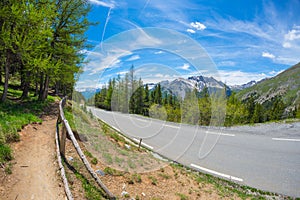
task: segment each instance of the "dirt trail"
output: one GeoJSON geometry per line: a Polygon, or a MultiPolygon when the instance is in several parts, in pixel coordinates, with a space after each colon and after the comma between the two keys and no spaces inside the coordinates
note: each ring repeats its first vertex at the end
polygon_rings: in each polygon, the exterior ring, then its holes
{"type": "Polygon", "coordinates": [[[6,176],[0,180],[0,193],[1,199],[18,200],[31,200],[35,199],[48,200],[61,200],[65,199],[65,195],[58,171],[58,166],[55,154],[55,125],[56,119],[53,117],[45,117],[42,125],[36,124],[26,126],[20,133],[20,137],[21,141],[13,145],[14,155],[12,174],[6,176]]]}

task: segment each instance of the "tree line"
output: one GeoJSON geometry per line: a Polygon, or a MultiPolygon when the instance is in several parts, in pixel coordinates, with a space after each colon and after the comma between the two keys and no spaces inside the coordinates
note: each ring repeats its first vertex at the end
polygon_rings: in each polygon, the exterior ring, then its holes
{"type": "Polygon", "coordinates": [[[21,98],[26,99],[32,90],[41,102],[46,99],[50,89],[54,90],[55,94],[66,94],[71,93],[77,76],[80,72],[84,57],[81,49],[87,48],[86,41],[85,32],[92,23],[87,20],[87,16],[91,8],[87,0],[20,0],[1,0],[0,5],[0,26],[1,30],[0,37],[0,82],[3,86],[3,90],[1,98],[2,102],[6,100],[8,95],[9,83],[11,79],[17,80],[18,87],[22,90],[21,98]]]}
{"type": "Polygon", "coordinates": [[[134,75],[134,66],[131,66],[129,72],[125,74],[124,78],[118,77],[109,80],[107,85],[102,88],[94,97],[88,100],[88,104],[93,104],[97,107],[107,110],[117,111],[119,112],[143,115],[174,122],[182,122],[192,124],[198,124],[209,125],[211,113],[209,93],[206,87],[201,93],[197,93],[198,96],[195,96],[195,91],[187,91],[184,99],[179,98],[170,92],[163,91],[160,84],[155,85],[155,87],[150,89],[149,88],[148,84],[144,84],[140,77],[138,81],[134,75]],[[202,109],[195,108],[197,106],[202,109]],[[200,109],[200,113],[196,111],[200,109]]]}
{"type": "Polygon", "coordinates": [[[88,103],[92,104],[92,100],[95,106],[103,109],[127,113],[137,114],[174,122],[181,122],[189,124],[206,125],[210,125],[213,116],[212,112],[216,112],[224,106],[226,110],[226,114],[223,122],[225,126],[230,126],[238,124],[258,123],[294,117],[300,117],[299,113],[296,109],[291,113],[286,113],[287,106],[279,96],[263,103],[256,102],[254,97],[252,96],[242,101],[237,98],[234,92],[225,98],[226,104],[219,104],[214,110],[213,103],[218,105],[218,97],[213,96],[214,94],[206,87],[200,92],[195,89],[192,91],[187,91],[183,99],[177,97],[170,92],[163,92],[160,83],[150,90],[147,84],[144,85],[141,79],[137,80],[134,76],[134,68],[132,65],[129,72],[125,74],[124,78],[118,77],[109,80],[107,85],[102,88],[99,92],[95,94],[94,98],[89,99],[88,103]]]}

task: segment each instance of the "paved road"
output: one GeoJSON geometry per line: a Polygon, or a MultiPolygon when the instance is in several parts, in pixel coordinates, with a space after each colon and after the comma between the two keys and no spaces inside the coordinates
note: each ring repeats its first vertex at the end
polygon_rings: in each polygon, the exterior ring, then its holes
{"type": "Polygon", "coordinates": [[[131,115],[105,111],[91,107],[89,108],[96,116],[124,134],[136,140],[143,139],[143,144],[154,151],[170,159],[191,167],[200,171],[222,177],[233,181],[264,190],[292,196],[296,197],[300,197],[300,145],[299,126],[292,126],[284,131],[284,134],[278,134],[278,130],[274,137],[261,128],[261,134],[259,128],[256,129],[256,134],[234,129],[228,129],[224,128],[220,129],[171,123],[135,115],[131,115]]]}

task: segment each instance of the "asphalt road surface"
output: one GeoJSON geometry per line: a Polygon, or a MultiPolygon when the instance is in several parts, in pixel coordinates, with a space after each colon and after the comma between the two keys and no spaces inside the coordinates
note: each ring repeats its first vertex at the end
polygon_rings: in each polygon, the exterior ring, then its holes
{"type": "Polygon", "coordinates": [[[256,127],[242,128],[237,127],[233,128],[222,128],[204,127],[172,123],[139,116],[105,111],[91,107],[88,108],[92,110],[93,114],[125,135],[137,141],[141,138],[144,146],[170,159],[205,173],[207,173],[263,190],[296,197],[300,197],[300,123],[278,127],[276,125],[256,127]]]}

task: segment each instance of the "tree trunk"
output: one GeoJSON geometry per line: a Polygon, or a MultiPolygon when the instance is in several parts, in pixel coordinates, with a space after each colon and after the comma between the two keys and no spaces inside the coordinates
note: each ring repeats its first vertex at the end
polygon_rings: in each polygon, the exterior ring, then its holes
{"type": "Polygon", "coordinates": [[[43,89],[44,77],[44,73],[41,73],[40,78],[39,86],[40,85],[39,90],[38,97],[39,95],[38,100],[40,100],[42,99],[43,89]]]}
{"type": "Polygon", "coordinates": [[[30,82],[29,78],[31,74],[29,73],[31,72],[26,72],[25,75],[25,77],[23,77],[23,81],[22,88],[23,92],[21,98],[21,99],[25,99],[29,97],[28,96],[30,86],[30,82]]]}
{"type": "Polygon", "coordinates": [[[48,94],[49,84],[50,79],[48,75],[46,75],[44,82],[42,91],[39,95],[39,100],[43,101],[47,98],[48,94]]]}
{"type": "Polygon", "coordinates": [[[2,83],[2,70],[0,68],[0,86],[2,83]]]}
{"type": "Polygon", "coordinates": [[[55,95],[58,96],[59,94],[60,83],[58,80],[55,85],[55,95]]]}
{"type": "Polygon", "coordinates": [[[3,93],[1,98],[1,102],[4,102],[6,100],[7,96],[8,88],[9,74],[10,58],[10,52],[7,52],[5,67],[5,77],[4,86],[3,93]]]}
{"type": "Polygon", "coordinates": [[[35,82],[35,91],[34,96],[35,98],[38,94],[39,90],[39,83],[37,79],[35,82]]]}

